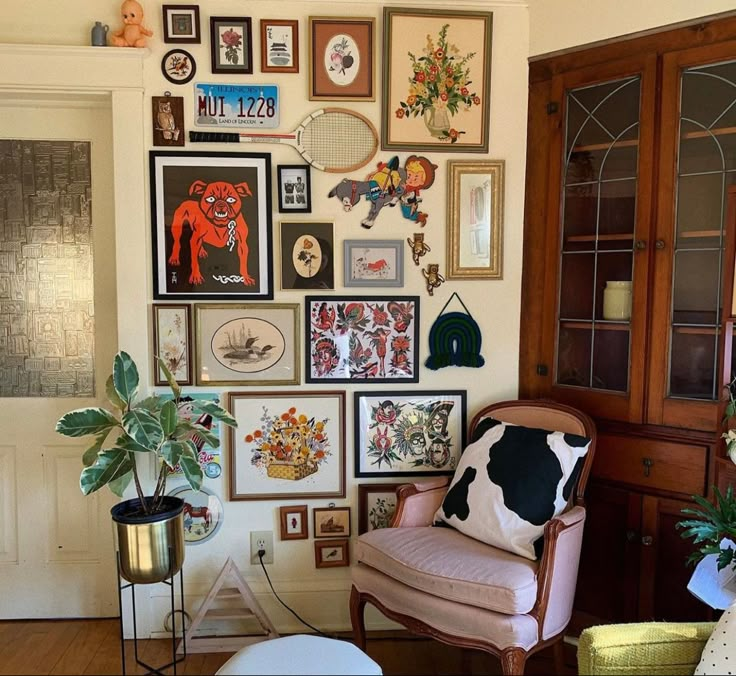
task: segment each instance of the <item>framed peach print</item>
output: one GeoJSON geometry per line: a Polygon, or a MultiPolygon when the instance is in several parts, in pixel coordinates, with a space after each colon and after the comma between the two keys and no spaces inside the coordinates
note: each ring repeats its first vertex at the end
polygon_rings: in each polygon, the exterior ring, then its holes
{"type": "Polygon", "coordinates": [[[489,133],[492,36],[492,13],[479,11],[454,11],[435,9],[385,7],[384,11],[382,145],[383,150],[438,152],[488,152],[489,133]]]}

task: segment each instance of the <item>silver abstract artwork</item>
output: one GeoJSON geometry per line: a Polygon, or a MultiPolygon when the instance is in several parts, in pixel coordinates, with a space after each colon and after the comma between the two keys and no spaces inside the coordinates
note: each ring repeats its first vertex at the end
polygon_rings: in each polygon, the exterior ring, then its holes
{"type": "Polygon", "coordinates": [[[89,142],[22,140],[0,140],[0,397],[94,397],[94,327],[90,157],[89,142]]]}

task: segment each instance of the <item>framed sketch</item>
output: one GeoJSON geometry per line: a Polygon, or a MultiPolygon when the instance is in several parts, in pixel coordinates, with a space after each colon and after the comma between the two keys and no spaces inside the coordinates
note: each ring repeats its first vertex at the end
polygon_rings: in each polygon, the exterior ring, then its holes
{"type": "Polygon", "coordinates": [[[384,7],[382,146],[384,150],[440,152],[488,152],[489,132],[492,35],[492,12],[398,7],[384,7]]]}
{"type": "Polygon", "coordinates": [[[284,213],[311,213],[311,165],[278,165],[277,169],[278,181],[278,190],[279,212],[284,213]]]}
{"type": "Polygon", "coordinates": [[[375,18],[338,17],[309,17],[309,100],[355,101],[375,101],[375,18]]]}
{"type": "Polygon", "coordinates": [[[452,474],[465,447],[466,417],[466,392],[462,390],[428,391],[354,392],[354,425],[355,477],[390,477],[452,474]]]}
{"type": "Polygon", "coordinates": [[[313,508],[313,530],[314,538],[325,538],[350,537],[351,533],[351,511],[350,507],[327,507],[325,508],[313,508]]]}
{"type": "Polygon", "coordinates": [[[397,489],[402,484],[375,484],[364,483],[358,485],[358,535],[374,530],[389,527],[394,516],[397,504],[397,489]]]}
{"type": "Polygon", "coordinates": [[[286,73],[299,73],[299,35],[298,20],[261,19],[260,23],[261,43],[261,72],[286,73]]]}
{"type": "Polygon", "coordinates": [[[329,391],[253,392],[249,391],[228,394],[228,409],[238,422],[238,428],[230,430],[230,500],[243,500],[345,497],[345,450],[344,423],[345,391],[329,391]]]}
{"type": "Polygon", "coordinates": [[[314,542],[315,550],[315,568],[347,567],[350,565],[349,550],[349,539],[337,540],[319,540],[314,542]]]}
{"type": "Polygon", "coordinates": [[[270,154],[152,151],[150,155],[154,299],[216,300],[273,299],[273,282],[271,218],[271,177],[270,154]]]}
{"type": "Polygon", "coordinates": [[[371,297],[349,296],[336,297],[324,296],[307,296],[305,300],[305,315],[306,343],[305,358],[307,383],[368,381],[372,383],[418,383],[418,352],[419,296],[375,296],[371,297]]]}
{"type": "Polygon", "coordinates": [[[270,303],[266,304],[195,304],[196,348],[196,385],[277,385],[300,384],[299,304],[270,303]]]}
{"type": "Polygon", "coordinates": [[[294,506],[283,506],[279,508],[280,520],[280,537],[281,541],[288,540],[308,539],[308,526],[307,505],[296,505],[294,506]]]}
{"type": "Polygon", "coordinates": [[[403,264],[404,244],[402,240],[345,240],[343,256],[344,273],[343,284],[347,287],[403,287],[403,264]]]}
{"type": "Polygon", "coordinates": [[[250,17],[222,17],[214,16],[210,18],[211,70],[213,74],[253,74],[252,53],[252,30],[250,17]]]}
{"type": "Polygon", "coordinates": [[[152,110],[153,146],[185,146],[185,134],[183,104],[183,97],[165,95],[165,96],[152,96],[152,110]]]}
{"type": "MultiPolygon", "coordinates": [[[[153,314],[153,329],[154,357],[158,356],[164,363],[178,383],[182,385],[191,385],[193,381],[192,376],[193,369],[192,350],[192,328],[190,306],[183,304],[154,304],[152,308],[153,314]]],[[[168,383],[160,368],[158,361],[154,359],[154,385],[167,385],[168,383]]]]}
{"type": "Polygon", "coordinates": [[[281,264],[281,290],[324,289],[334,289],[334,226],[332,222],[303,222],[281,221],[280,226],[281,264]]]}
{"type": "Polygon", "coordinates": [[[193,490],[189,485],[181,485],[168,491],[167,495],[180,498],[184,501],[183,519],[184,527],[184,540],[186,545],[196,545],[204,543],[212,539],[221,528],[224,518],[224,509],[220,498],[210,490],[203,486],[197,491],[193,490]]]}
{"type": "Polygon", "coordinates": [[[200,22],[200,13],[198,5],[178,5],[162,4],[164,43],[188,43],[197,44],[201,43],[200,22]]]}
{"type": "Polygon", "coordinates": [[[448,161],[448,213],[449,235],[447,239],[447,259],[449,263],[447,273],[449,279],[502,279],[503,240],[504,160],[490,160],[481,162],[467,161],[448,161]]]}
{"type": "Polygon", "coordinates": [[[162,60],[161,67],[162,73],[167,80],[173,84],[186,84],[194,78],[197,69],[195,59],[190,53],[185,50],[177,48],[169,51],[164,56],[162,60]]]}

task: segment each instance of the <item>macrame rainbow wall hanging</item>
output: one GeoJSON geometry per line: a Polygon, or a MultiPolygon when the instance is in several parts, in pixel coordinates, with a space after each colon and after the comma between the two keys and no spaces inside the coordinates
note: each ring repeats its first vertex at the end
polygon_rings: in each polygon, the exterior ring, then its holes
{"type": "Polygon", "coordinates": [[[486,363],[481,354],[482,337],[480,328],[457,293],[454,292],[441,311],[432,326],[429,335],[429,346],[430,354],[425,363],[426,367],[432,370],[436,370],[449,366],[461,366],[473,368],[480,368],[486,363]],[[453,298],[457,298],[465,312],[456,311],[444,313],[453,298]]]}

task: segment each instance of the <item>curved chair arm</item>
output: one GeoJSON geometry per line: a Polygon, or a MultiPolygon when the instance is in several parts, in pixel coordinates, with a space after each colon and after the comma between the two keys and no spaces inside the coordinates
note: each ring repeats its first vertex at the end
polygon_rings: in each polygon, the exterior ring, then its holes
{"type": "Polygon", "coordinates": [[[391,527],[411,527],[428,526],[432,524],[434,515],[444,499],[450,479],[449,477],[439,477],[424,481],[402,485],[397,488],[397,504],[391,527]]]}

